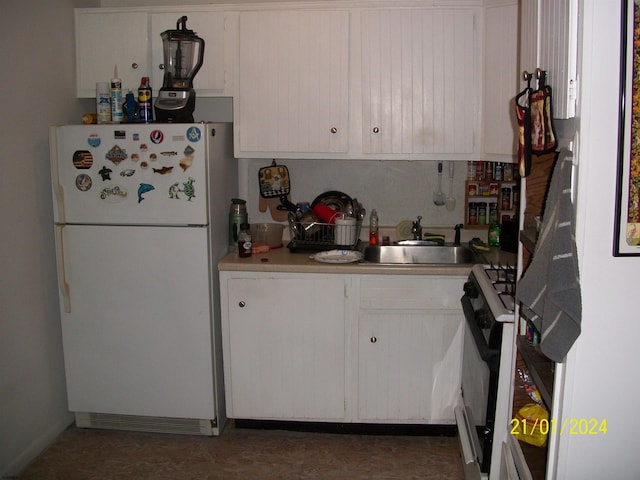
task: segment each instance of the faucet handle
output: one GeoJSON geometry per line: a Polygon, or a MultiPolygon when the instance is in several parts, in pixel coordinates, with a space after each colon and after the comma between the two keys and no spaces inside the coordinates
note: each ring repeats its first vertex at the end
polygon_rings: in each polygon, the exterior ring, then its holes
{"type": "Polygon", "coordinates": [[[460,232],[463,227],[463,224],[457,224],[454,226],[455,232],[454,246],[459,246],[461,243],[461,232],[460,232]]]}

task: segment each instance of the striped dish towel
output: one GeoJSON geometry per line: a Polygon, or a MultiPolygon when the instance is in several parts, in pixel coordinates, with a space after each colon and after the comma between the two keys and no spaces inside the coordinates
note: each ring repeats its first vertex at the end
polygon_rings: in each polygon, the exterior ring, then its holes
{"type": "Polygon", "coordinates": [[[517,285],[517,296],[522,304],[522,312],[527,318],[531,319],[540,333],[540,350],[553,361],[562,362],[581,331],[581,294],[573,220],[574,214],[571,198],[571,185],[572,155],[570,151],[562,150],[557,160],[551,178],[542,225],[532,261],[517,285]]]}

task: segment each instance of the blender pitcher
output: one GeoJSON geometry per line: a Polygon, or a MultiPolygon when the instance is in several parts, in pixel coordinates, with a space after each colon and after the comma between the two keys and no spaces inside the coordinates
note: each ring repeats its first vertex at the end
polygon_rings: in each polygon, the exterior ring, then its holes
{"type": "Polygon", "coordinates": [[[193,80],[203,63],[204,48],[205,42],[192,30],[187,29],[186,25],[187,17],[183,15],[177,22],[175,30],[168,30],[161,33],[161,37],[163,41],[164,65],[164,74],[163,85],[159,92],[154,105],[157,122],[179,122],[184,123],[193,122],[193,112],[195,108],[195,102],[196,94],[193,88],[193,80]]]}

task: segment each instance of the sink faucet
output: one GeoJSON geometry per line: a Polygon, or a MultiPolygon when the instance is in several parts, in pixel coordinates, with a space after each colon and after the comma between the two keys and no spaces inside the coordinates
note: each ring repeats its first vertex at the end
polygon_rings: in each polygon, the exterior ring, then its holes
{"type": "Polygon", "coordinates": [[[454,245],[456,246],[460,246],[461,244],[461,234],[460,230],[462,229],[463,225],[464,224],[458,224],[454,226],[455,232],[454,245]]]}
{"type": "Polygon", "coordinates": [[[412,229],[413,239],[416,240],[421,240],[422,238],[422,227],[420,221],[421,223],[422,216],[418,216],[416,221],[414,222],[413,223],[412,229]]]}

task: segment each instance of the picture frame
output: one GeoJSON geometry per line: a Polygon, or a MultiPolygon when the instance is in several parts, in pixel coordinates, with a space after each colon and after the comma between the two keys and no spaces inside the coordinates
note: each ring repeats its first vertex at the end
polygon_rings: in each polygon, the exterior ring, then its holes
{"type": "Polygon", "coordinates": [[[616,194],[616,207],[613,256],[640,256],[640,48],[634,48],[634,45],[640,45],[640,0],[621,0],[621,56],[620,89],[618,163],[616,194]]]}

